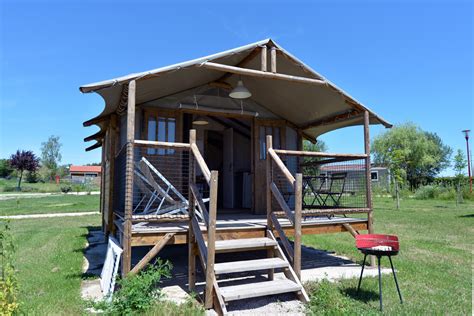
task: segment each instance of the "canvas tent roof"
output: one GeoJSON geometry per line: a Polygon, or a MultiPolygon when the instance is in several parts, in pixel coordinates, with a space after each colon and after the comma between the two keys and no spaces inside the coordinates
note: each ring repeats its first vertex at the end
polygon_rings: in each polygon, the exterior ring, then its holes
{"type": "Polygon", "coordinates": [[[85,139],[89,141],[94,139],[99,142],[89,149],[100,147],[105,119],[108,115],[117,111],[121,101],[123,88],[132,80],[137,80],[136,104],[149,103],[181,92],[199,87],[219,80],[235,87],[239,75],[230,75],[223,77],[224,73],[220,71],[202,67],[203,63],[209,62],[260,70],[260,48],[264,45],[277,48],[277,73],[322,80],[325,84],[317,85],[312,85],[280,80],[243,76],[246,86],[252,93],[252,101],[279,117],[286,120],[302,130],[305,134],[315,137],[332,130],[344,127],[363,124],[363,113],[366,109],[370,112],[370,124],[382,124],[387,127],[392,127],[389,123],[356,100],[286,51],[271,39],[261,41],[212,55],[144,72],[131,74],[113,79],[81,86],[80,91],[84,93],[95,92],[102,96],[105,102],[105,107],[102,113],[96,117],[84,123],[85,127],[96,123],[101,128],[99,132],[85,139]]]}

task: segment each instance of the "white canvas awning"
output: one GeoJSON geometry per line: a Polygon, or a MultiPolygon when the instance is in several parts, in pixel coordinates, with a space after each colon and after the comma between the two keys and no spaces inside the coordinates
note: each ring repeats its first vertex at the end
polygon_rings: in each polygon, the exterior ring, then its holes
{"type": "MultiPolygon", "coordinates": [[[[218,81],[232,86],[236,85],[239,75],[227,73],[202,66],[208,62],[259,70],[261,65],[260,46],[277,47],[277,73],[320,80],[323,84],[312,84],[242,75],[246,87],[253,93],[250,101],[277,117],[287,120],[306,134],[316,138],[323,133],[343,127],[363,124],[363,113],[366,109],[370,112],[370,124],[380,124],[391,128],[391,124],[373,112],[322,76],[290,54],[269,38],[258,42],[216,54],[173,65],[104,81],[81,86],[80,91],[86,93],[95,92],[101,95],[106,103],[103,113],[83,124],[87,125],[96,124],[102,128],[107,116],[117,110],[120,103],[123,90],[131,80],[136,80],[137,87],[136,94],[136,104],[152,104],[162,99],[218,81]]],[[[95,138],[91,136],[87,140],[96,139],[100,142],[101,135],[100,131],[95,138]]]]}

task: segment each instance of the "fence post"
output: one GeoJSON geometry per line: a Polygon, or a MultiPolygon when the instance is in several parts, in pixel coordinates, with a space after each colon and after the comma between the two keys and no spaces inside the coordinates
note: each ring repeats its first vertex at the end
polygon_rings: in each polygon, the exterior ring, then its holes
{"type": "Polygon", "coordinates": [[[302,218],[302,181],[303,177],[302,173],[297,173],[295,183],[294,185],[295,189],[295,203],[294,226],[294,259],[293,263],[295,272],[299,279],[301,279],[301,256],[302,228],[301,224],[302,218]]]}
{"type": "MultiPolygon", "coordinates": [[[[367,208],[369,209],[368,216],[368,230],[369,234],[374,233],[373,222],[373,207],[372,202],[371,179],[371,170],[370,147],[370,140],[369,127],[370,121],[369,112],[365,110],[364,115],[364,144],[365,153],[367,156],[365,160],[366,180],[366,194],[367,208]]],[[[375,257],[370,255],[371,266],[375,266],[375,257]]]]}
{"type": "Polygon", "coordinates": [[[123,250],[122,275],[125,276],[131,271],[131,236],[132,224],[131,224],[133,204],[133,186],[134,152],[135,121],[135,106],[136,84],[135,80],[129,81],[128,90],[127,121],[127,131],[126,156],[125,179],[125,192],[124,223],[123,240],[122,244],[123,250]]]}
{"type": "MultiPolygon", "coordinates": [[[[191,149],[189,149],[189,158],[188,183],[189,181],[188,190],[188,213],[189,217],[188,232],[188,286],[190,291],[193,291],[195,289],[196,277],[196,247],[194,235],[192,226],[192,222],[194,215],[195,205],[195,201],[194,197],[190,188],[191,184],[195,184],[195,170],[194,157],[191,149]]],[[[192,129],[189,132],[189,143],[193,145],[196,141],[196,130],[192,129]]]]}
{"type": "MultiPolygon", "coordinates": [[[[266,135],[266,156],[265,154],[266,162],[266,200],[267,222],[267,230],[273,231],[273,225],[271,217],[272,209],[272,200],[271,183],[273,182],[272,175],[272,163],[269,151],[272,147],[272,135],[266,135]]],[[[273,281],[274,277],[274,269],[268,269],[268,279],[273,281]]],[[[272,258],[274,255],[274,251],[270,249],[267,252],[267,257],[272,258]]]]}
{"type": "Polygon", "coordinates": [[[213,304],[213,300],[214,272],[215,250],[216,226],[218,187],[218,171],[213,170],[211,173],[211,177],[209,185],[210,187],[209,214],[209,223],[207,229],[207,253],[206,276],[205,306],[206,310],[212,308],[213,304]]]}

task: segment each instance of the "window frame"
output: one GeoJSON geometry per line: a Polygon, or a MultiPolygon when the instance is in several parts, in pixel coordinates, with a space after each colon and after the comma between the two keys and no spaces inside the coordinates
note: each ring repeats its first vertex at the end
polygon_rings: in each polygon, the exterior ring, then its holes
{"type": "Polygon", "coordinates": [[[379,180],[379,175],[378,170],[372,170],[370,171],[371,177],[371,181],[376,182],[380,181],[379,180]],[[374,179],[372,176],[374,173],[376,176],[374,179]]]}
{"type": "MultiPolygon", "coordinates": [[[[177,141],[178,133],[178,117],[177,113],[172,111],[154,110],[146,110],[144,117],[144,124],[143,135],[144,139],[154,141],[175,142],[177,141]],[[149,130],[149,125],[150,119],[155,119],[155,139],[150,139],[149,130]],[[160,137],[160,122],[164,122],[164,137],[160,137]],[[170,122],[174,122],[174,134],[170,134],[170,122]],[[172,136],[172,139],[169,137],[172,136]]],[[[147,154],[152,155],[157,155],[162,156],[175,154],[175,149],[153,148],[147,148],[147,154]]]]}

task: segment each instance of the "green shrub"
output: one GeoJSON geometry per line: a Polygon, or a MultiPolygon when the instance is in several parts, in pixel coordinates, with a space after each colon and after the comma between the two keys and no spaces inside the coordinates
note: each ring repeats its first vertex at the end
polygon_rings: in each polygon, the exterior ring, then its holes
{"type": "Polygon", "coordinates": [[[94,308],[101,310],[106,314],[111,315],[128,315],[140,313],[147,311],[153,304],[157,300],[161,298],[161,292],[157,285],[163,277],[170,277],[170,272],[172,267],[170,262],[164,262],[158,259],[154,265],[148,266],[148,268],[135,275],[131,275],[123,279],[118,280],[117,284],[119,288],[114,294],[110,302],[104,301],[92,304],[94,308]]]}
{"type": "Polygon", "coordinates": [[[17,311],[19,306],[18,297],[18,286],[15,274],[15,270],[13,260],[15,249],[8,222],[0,222],[0,260],[1,264],[0,269],[0,315],[11,315],[17,311]]]}
{"type": "Polygon", "coordinates": [[[61,192],[66,194],[70,192],[71,192],[72,188],[70,185],[63,185],[63,187],[62,185],[60,189],[61,191],[61,192]]]}
{"type": "Polygon", "coordinates": [[[439,194],[440,196],[441,191],[440,187],[436,186],[428,185],[427,186],[423,186],[417,189],[414,195],[416,199],[422,199],[420,200],[429,199],[433,199],[438,198],[439,194]]]}
{"type": "Polygon", "coordinates": [[[35,172],[28,172],[26,175],[26,182],[29,183],[37,183],[39,181],[39,177],[37,173],[35,172]]]}

